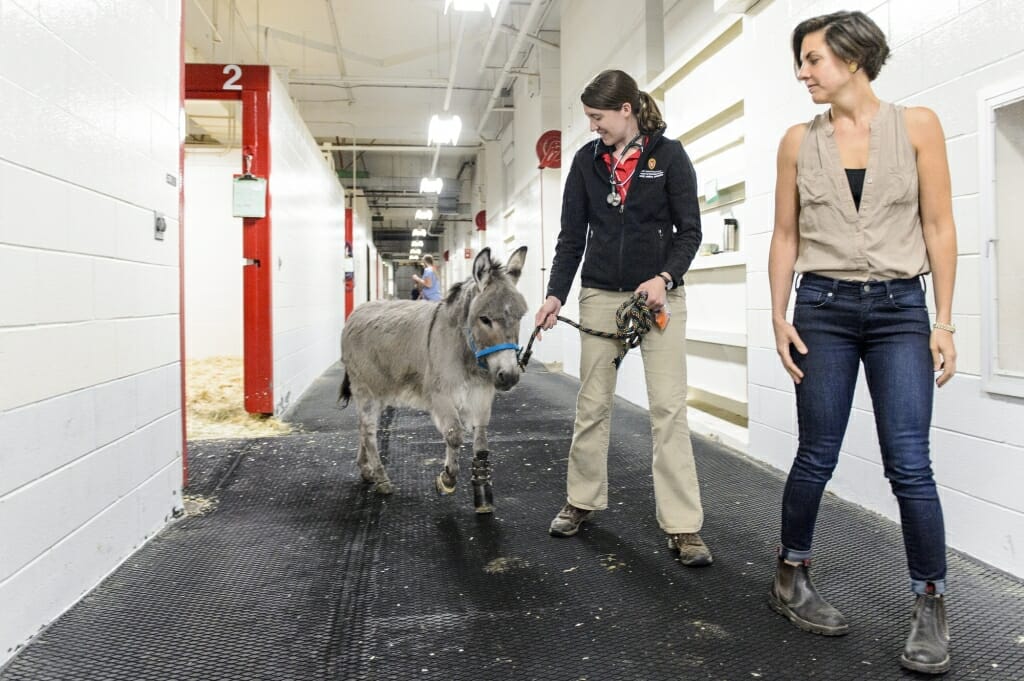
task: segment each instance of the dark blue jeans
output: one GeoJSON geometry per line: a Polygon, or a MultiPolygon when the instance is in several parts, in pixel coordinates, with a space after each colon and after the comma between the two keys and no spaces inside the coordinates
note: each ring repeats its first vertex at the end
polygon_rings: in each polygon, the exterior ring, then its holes
{"type": "MultiPolygon", "coordinates": [[[[930,325],[921,278],[860,283],[841,281],[806,273],[798,284],[793,323],[808,349],[807,356],[791,350],[795,362],[805,374],[796,390],[800,444],[784,490],[780,555],[791,560],[809,560],[815,524],[823,491],[835,468],[850,415],[860,362],[864,364],[867,384],[871,395],[885,475],[898,501],[912,590],[923,594],[929,581],[937,593],[944,592],[946,571],[943,515],[932,472],[929,451],[929,435],[934,393],[932,360],[929,347],[930,325]]],[[[871,562],[871,550],[864,548],[864,562],[871,562]]]]}

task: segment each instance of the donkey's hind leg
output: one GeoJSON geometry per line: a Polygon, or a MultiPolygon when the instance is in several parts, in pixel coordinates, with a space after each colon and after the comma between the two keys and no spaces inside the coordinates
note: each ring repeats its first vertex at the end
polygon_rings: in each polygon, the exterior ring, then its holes
{"type": "Polygon", "coordinates": [[[382,405],[379,401],[367,397],[358,401],[359,415],[359,427],[360,441],[357,461],[363,479],[368,482],[375,483],[374,491],[379,494],[390,494],[394,491],[380,458],[377,443],[377,428],[382,405]]]}

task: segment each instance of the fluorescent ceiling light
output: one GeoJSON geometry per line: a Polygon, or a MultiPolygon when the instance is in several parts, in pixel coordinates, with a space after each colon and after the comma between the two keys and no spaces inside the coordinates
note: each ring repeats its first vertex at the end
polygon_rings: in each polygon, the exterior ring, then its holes
{"type": "Polygon", "coordinates": [[[425,177],[421,179],[420,188],[420,193],[429,193],[440,194],[443,188],[443,182],[442,178],[429,178],[425,177]]]}
{"type": "Polygon", "coordinates": [[[493,18],[496,14],[497,9],[501,0],[446,0],[444,12],[447,14],[450,8],[456,11],[481,11],[486,7],[493,18]]]}
{"type": "Polygon", "coordinates": [[[411,233],[413,237],[427,237],[427,230],[422,228],[413,229],[411,233]]]}
{"type": "Polygon", "coordinates": [[[433,213],[432,209],[418,209],[415,214],[415,220],[429,220],[433,219],[433,213]]]}
{"type": "Polygon", "coordinates": [[[410,244],[411,248],[420,248],[424,246],[424,241],[422,240],[413,240],[410,244]]]}
{"type": "Polygon", "coordinates": [[[431,117],[428,128],[428,145],[441,144],[447,144],[456,145],[461,131],[462,124],[459,115],[454,115],[449,119],[443,120],[436,114],[431,117]]]}

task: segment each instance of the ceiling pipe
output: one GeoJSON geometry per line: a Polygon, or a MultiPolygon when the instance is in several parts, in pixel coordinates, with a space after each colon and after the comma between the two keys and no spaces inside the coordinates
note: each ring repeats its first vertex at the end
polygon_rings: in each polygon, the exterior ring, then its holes
{"type": "Polygon", "coordinates": [[[367,76],[346,75],[342,77],[310,75],[305,75],[291,84],[298,84],[302,83],[315,84],[331,84],[344,86],[355,85],[362,85],[388,87],[402,86],[413,87],[442,88],[447,86],[447,81],[442,78],[425,77],[421,78],[412,77],[406,78],[391,78],[367,76]]]}
{"type": "MultiPolygon", "coordinates": [[[[334,124],[351,126],[352,130],[351,146],[346,147],[351,149],[352,153],[351,172],[352,177],[350,206],[354,211],[357,186],[357,174],[356,170],[357,150],[355,134],[357,128],[354,123],[346,121],[333,121],[334,124]]],[[[334,150],[340,150],[346,148],[341,145],[329,144],[325,144],[321,145],[321,149],[334,150]]]]}
{"type": "Polygon", "coordinates": [[[477,135],[482,138],[482,132],[500,96],[501,91],[504,86],[505,80],[513,66],[514,61],[522,47],[526,36],[539,15],[542,8],[549,0],[532,0],[526,15],[522,23],[512,48],[509,52],[505,63],[498,77],[485,111],[477,128],[477,135]]]}
{"type": "MultiPolygon", "coordinates": [[[[465,25],[465,14],[461,15],[459,21],[459,26],[455,45],[451,57],[449,74],[443,108],[446,114],[449,110],[452,93],[455,81],[459,55],[462,47],[465,25]]],[[[434,149],[434,154],[429,177],[436,177],[436,171],[440,156],[441,144],[437,143],[434,149]]]]}
{"type": "Polygon", "coordinates": [[[429,176],[432,178],[436,177],[436,172],[440,154],[441,147],[440,143],[434,146],[434,155],[429,176]]]}
{"type": "MultiPolygon", "coordinates": [[[[326,0],[327,9],[333,40],[335,54],[340,78],[346,77],[346,68],[344,62],[339,29],[337,23],[336,15],[333,6],[333,0],[326,0]]],[[[351,88],[348,88],[349,105],[355,103],[354,95],[351,88]]]]}
{"type": "Polygon", "coordinates": [[[506,12],[511,4],[511,0],[507,0],[500,4],[497,16],[494,18],[488,38],[484,48],[479,69],[480,74],[487,68],[486,64],[491,50],[495,42],[500,27],[503,23],[506,12]]]}
{"type": "MultiPolygon", "coordinates": [[[[193,4],[201,16],[209,26],[213,32],[212,36],[214,41],[218,43],[222,43],[223,39],[215,23],[206,13],[198,0],[193,0],[193,4]]],[[[214,6],[214,10],[216,10],[216,6],[214,6]]]]}
{"type": "MultiPolygon", "coordinates": [[[[524,39],[528,42],[539,47],[555,50],[560,50],[560,45],[546,41],[538,37],[531,35],[527,35],[524,39]]],[[[516,34],[517,30],[513,26],[507,25],[500,26],[500,31],[509,34],[516,34]]]]}
{"type": "MultiPolygon", "coordinates": [[[[358,145],[324,144],[321,148],[333,150],[342,150],[357,149],[363,152],[410,153],[423,153],[433,152],[436,148],[420,145],[382,145],[366,144],[358,145]]],[[[467,145],[453,146],[447,145],[440,150],[446,153],[454,152],[473,153],[480,151],[481,145],[467,145]]],[[[338,121],[330,121],[331,125],[338,121]]]]}
{"type": "Polygon", "coordinates": [[[463,40],[465,25],[465,16],[464,12],[460,18],[458,32],[456,41],[451,58],[448,81],[443,110],[446,112],[449,110],[455,79],[457,66],[463,40]]]}

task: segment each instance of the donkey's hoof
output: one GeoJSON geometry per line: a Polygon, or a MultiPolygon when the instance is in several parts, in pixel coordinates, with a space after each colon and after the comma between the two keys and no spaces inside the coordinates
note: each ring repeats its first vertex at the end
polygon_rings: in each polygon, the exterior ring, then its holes
{"type": "Polygon", "coordinates": [[[494,511],[494,506],[487,503],[485,503],[475,507],[475,512],[479,515],[488,514],[492,514],[494,511]]]}
{"type": "Polygon", "coordinates": [[[452,478],[450,485],[446,483],[446,474],[443,472],[436,477],[435,481],[436,489],[440,495],[450,495],[454,493],[456,488],[456,481],[452,478]]]}
{"type": "Polygon", "coordinates": [[[393,486],[389,480],[377,482],[374,488],[374,492],[381,495],[389,495],[393,493],[393,486]]]}

